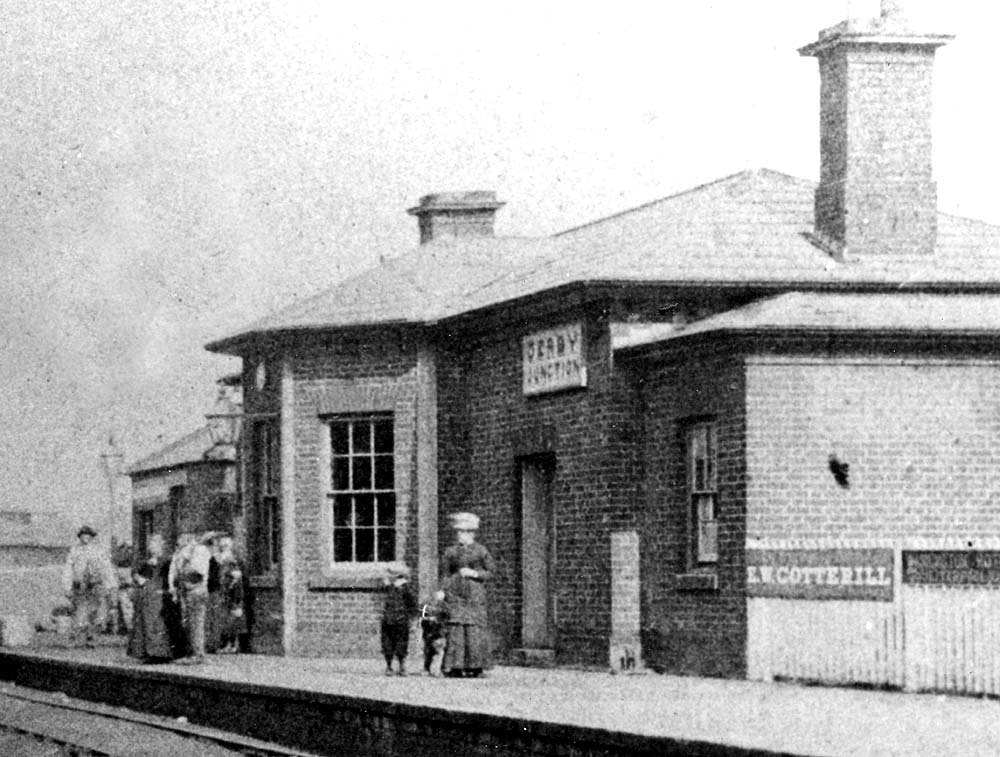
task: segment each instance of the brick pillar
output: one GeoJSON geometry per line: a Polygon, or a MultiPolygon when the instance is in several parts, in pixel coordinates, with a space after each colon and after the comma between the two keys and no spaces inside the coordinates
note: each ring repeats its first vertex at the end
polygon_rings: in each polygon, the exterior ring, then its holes
{"type": "Polygon", "coordinates": [[[421,597],[426,597],[437,586],[439,567],[438,522],[437,439],[437,398],[436,357],[431,346],[423,345],[417,351],[417,413],[416,424],[417,446],[416,454],[418,563],[418,587],[421,597]]]}
{"type": "Polygon", "coordinates": [[[281,411],[280,422],[281,476],[281,527],[282,550],[281,583],[283,602],[283,623],[282,646],[284,655],[294,654],[296,646],[296,579],[295,482],[294,384],[290,358],[285,357],[281,364],[281,411]]]}

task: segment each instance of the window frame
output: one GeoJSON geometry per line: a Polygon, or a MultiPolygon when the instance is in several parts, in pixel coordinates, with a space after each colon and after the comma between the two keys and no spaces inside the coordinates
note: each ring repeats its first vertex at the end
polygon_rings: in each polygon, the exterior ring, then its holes
{"type": "Polygon", "coordinates": [[[281,448],[279,423],[272,418],[253,421],[253,454],[254,464],[253,479],[255,518],[255,535],[254,542],[257,546],[257,573],[265,575],[275,573],[281,568],[282,548],[281,448]]]}
{"type": "Polygon", "coordinates": [[[136,511],[136,525],[137,529],[136,536],[137,541],[135,554],[137,562],[142,562],[146,557],[148,553],[148,547],[150,539],[155,532],[155,508],[144,508],[136,511]]]}
{"type": "Polygon", "coordinates": [[[321,466],[325,544],[325,573],[379,570],[396,561],[400,533],[399,510],[399,485],[396,417],[394,412],[381,410],[325,415],[320,419],[324,430],[322,437],[323,451],[321,466]],[[350,559],[338,559],[338,552],[345,544],[342,536],[346,532],[349,537],[350,559]],[[367,443],[357,447],[359,423],[367,426],[367,443]],[[370,496],[370,514],[359,523],[359,508],[370,496]],[[338,510],[343,514],[345,505],[350,510],[349,522],[338,524],[338,510]],[[379,442],[378,426],[387,423],[388,437],[379,442]],[[358,559],[360,552],[371,555],[371,559],[358,559]],[[371,533],[370,550],[366,539],[359,538],[371,533]],[[346,433],[334,431],[339,425],[346,433]]]}
{"type": "Polygon", "coordinates": [[[714,418],[702,418],[687,424],[685,432],[686,503],[688,524],[689,564],[697,568],[713,568],[719,564],[719,541],[718,424],[714,418]],[[711,518],[704,518],[706,504],[711,513],[711,518]]]}

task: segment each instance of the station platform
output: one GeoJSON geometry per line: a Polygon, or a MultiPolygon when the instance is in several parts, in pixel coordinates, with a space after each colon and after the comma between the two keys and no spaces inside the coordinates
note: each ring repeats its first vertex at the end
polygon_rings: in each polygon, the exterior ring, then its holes
{"type": "Polygon", "coordinates": [[[320,754],[359,755],[513,754],[603,755],[684,754],[907,755],[1000,754],[1000,701],[989,699],[659,675],[655,673],[619,674],[587,670],[496,667],[481,679],[432,678],[421,674],[386,677],[380,660],[294,658],[251,655],[216,655],[202,665],[145,665],[128,658],[118,640],[90,649],[73,649],[58,643],[0,649],[0,679],[36,689],[65,692],[68,696],[174,717],[320,754]]]}

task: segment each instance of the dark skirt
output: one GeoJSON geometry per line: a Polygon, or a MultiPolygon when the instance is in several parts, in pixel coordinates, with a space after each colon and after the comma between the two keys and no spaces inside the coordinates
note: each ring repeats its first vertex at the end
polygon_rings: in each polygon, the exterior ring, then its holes
{"type": "Polygon", "coordinates": [[[127,654],[132,657],[143,660],[171,659],[175,654],[171,642],[171,634],[168,626],[170,609],[164,601],[164,592],[151,580],[137,589],[134,598],[134,608],[133,625],[128,639],[127,654]]]}
{"type": "Polygon", "coordinates": [[[246,635],[248,631],[245,609],[240,605],[235,605],[228,602],[224,602],[222,627],[221,634],[221,643],[223,648],[238,643],[242,637],[246,635]],[[239,611],[239,615],[233,615],[234,611],[239,611]]]}
{"type": "Polygon", "coordinates": [[[468,624],[447,624],[446,633],[447,640],[442,668],[445,673],[463,671],[481,671],[491,667],[489,645],[489,634],[485,626],[468,624]]]}
{"type": "Polygon", "coordinates": [[[206,614],[206,652],[215,653],[221,648],[223,636],[228,614],[223,597],[221,592],[215,591],[208,594],[206,614]]]}

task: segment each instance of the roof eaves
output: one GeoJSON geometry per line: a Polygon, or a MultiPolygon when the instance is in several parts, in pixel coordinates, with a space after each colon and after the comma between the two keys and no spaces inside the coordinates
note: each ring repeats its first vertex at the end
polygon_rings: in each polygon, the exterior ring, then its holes
{"type": "Polygon", "coordinates": [[[779,336],[783,335],[820,338],[861,336],[882,338],[906,336],[926,337],[945,336],[962,339],[981,339],[1000,335],[1000,326],[990,329],[956,329],[900,326],[892,327],[824,326],[764,325],[747,326],[727,325],[704,329],[692,329],[667,335],[656,341],[622,345],[614,349],[615,353],[640,357],[647,353],[651,354],[680,342],[699,339],[717,339],[739,336],[779,336]]]}
{"type": "MultiPolygon", "coordinates": [[[[177,463],[155,465],[158,461],[169,459],[169,455],[173,454],[189,445],[193,445],[201,437],[210,435],[209,426],[206,424],[164,446],[152,453],[145,456],[126,468],[126,474],[131,475],[137,473],[143,473],[154,470],[176,467],[177,463]],[[148,467],[153,464],[156,467],[148,467]]],[[[193,459],[184,462],[193,462],[193,459]]],[[[210,445],[205,447],[206,451],[210,445]]]]}
{"type": "Polygon", "coordinates": [[[424,326],[434,321],[428,320],[386,319],[345,323],[309,324],[252,329],[208,343],[204,347],[209,351],[240,356],[249,351],[246,347],[263,338],[274,339],[304,333],[317,333],[383,327],[390,328],[406,326],[424,326]]]}

